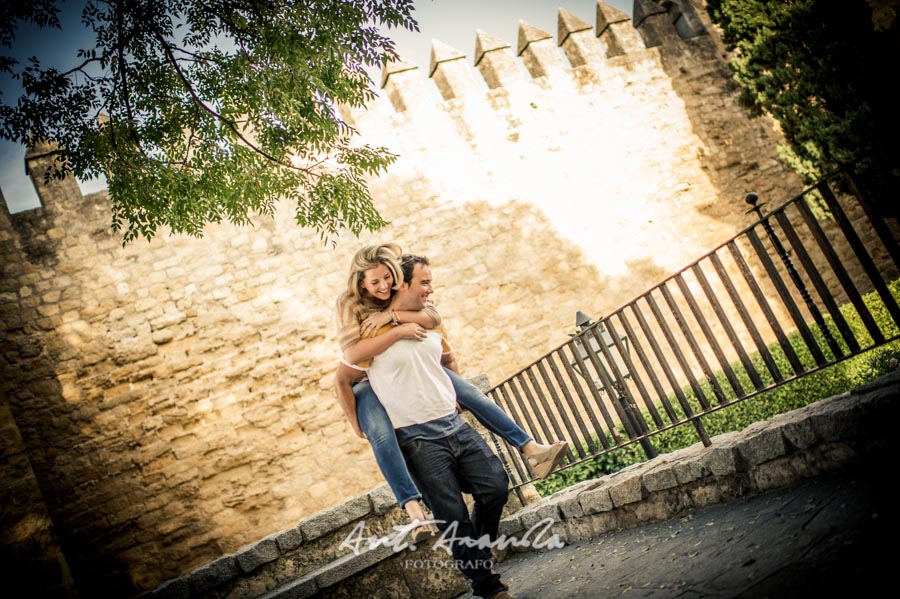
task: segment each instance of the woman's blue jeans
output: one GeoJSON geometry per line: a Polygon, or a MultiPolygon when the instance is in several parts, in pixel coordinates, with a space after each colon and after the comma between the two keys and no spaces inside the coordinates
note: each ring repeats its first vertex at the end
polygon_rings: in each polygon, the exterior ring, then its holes
{"type": "MultiPolygon", "coordinates": [[[[394,494],[400,507],[410,500],[422,498],[421,494],[412,479],[399,447],[390,419],[367,380],[353,386],[359,425],[372,447],[379,468],[394,494]]],[[[519,449],[532,440],[508,415],[473,385],[455,373],[446,369],[457,395],[457,400],[462,407],[468,410],[489,430],[519,449]]]]}

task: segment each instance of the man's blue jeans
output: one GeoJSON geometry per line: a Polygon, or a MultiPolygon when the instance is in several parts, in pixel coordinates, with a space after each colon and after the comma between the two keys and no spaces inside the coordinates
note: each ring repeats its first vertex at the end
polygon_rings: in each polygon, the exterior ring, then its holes
{"type": "MultiPolygon", "coordinates": [[[[396,439],[392,424],[386,412],[367,381],[362,381],[353,387],[359,424],[372,447],[378,466],[393,492],[398,503],[401,507],[408,501],[421,498],[419,491],[411,478],[396,439]]],[[[457,395],[457,400],[463,408],[467,409],[488,429],[519,449],[532,440],[508,415],[474,386],[454,372],[444,369],[450,377],[457,395]]]]}
{"type": "Polygon", "coordinates": [[[453,557],[460,571],[470,580],[473,594],[480,597],[490,597],[503,589],[499,575],[492,571],[492,558],[488,542],[496,540],[503,507],[507,501],[509,480],[497,456],[493,454],[481,436],[466,423],[456,432],[444,438],[433,440],[417,439],[401,447],[410,471],[432,512],[438,527],[444,534],[445,541],[450,545],[453,557]],[[471,547],[463,541],[452,541],[453,538],[482,539],[481,547],[471,547]],[[462,493],[472,494],[474,507],[470,517],[462,493]]]}

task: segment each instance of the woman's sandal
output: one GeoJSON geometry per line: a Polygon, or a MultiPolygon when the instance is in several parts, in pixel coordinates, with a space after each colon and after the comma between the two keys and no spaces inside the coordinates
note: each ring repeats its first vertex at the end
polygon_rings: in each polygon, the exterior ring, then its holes
{"type": "Polygon", "coordinates": [[[411,539],[414,544],[417,544],[421,542],[425,542],[437,536],[438,532],[436,528],[433,524],[427,523],[416,526],[411,533],[411,539]]]}
{"type": "Polygon", "coordinates": [[[535,476],[541,479],[545,479],[560,462],[565,458],[565,454],[568,447],[568,441],[556,441],[549,448],[538,454],[533,455],[528,458],[528,462],[535,476]],[[530,463],[533,458],[537,463],[533,465],[530,463]]]}

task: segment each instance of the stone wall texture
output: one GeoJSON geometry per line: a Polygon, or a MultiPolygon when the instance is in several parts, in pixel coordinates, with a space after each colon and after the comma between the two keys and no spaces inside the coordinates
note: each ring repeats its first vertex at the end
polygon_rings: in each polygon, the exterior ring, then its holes
{"type": "Polygon", "coordinates": [[[367,144],[387,146],[401,157],[386,175],[370,182],[377,207],[391,224],[379,234],[345,235],[332,247],[294,223],[290,206],[280,206],[274,218],[259,217],[252,227],[208,226],[202,239],[167,234],[126,245],[112,231],[106,193],[82,197],[74,180],[43,182],[52,147],[32,147],[25,159],[42,201],[41,208],[0,219],[1,283],[0,423],[17,431],[31,468],[16,470],[14,477],[30,477],[43,500],[44,557],[61,551],[82,594],[135,595],[383,483],[367,443],[353,436],[331,394],[331,380],[338,357],[332,311],[353,254],[363,244],[389,240],[432,258],[439,305],[465,375],[485,374],[496,383],[568,338],[577,309],[596,317],[622,304],[750,224],[742,199],[749,190],[776,204],[802,191],[801,181],[777,159],[778,128],[767,119],[751,119],[739,106],[720,43],[700,4],[674,3],[683,40],[666,11],[640,0],[633,19],[600,2],[594,25],[560,9],[556,36],[522,23],[515,43],[478,33],[473,58],[435,41],[429,74],[404,60],[385,68],[382,92],[368,108],[347,115],[367,144]]]}

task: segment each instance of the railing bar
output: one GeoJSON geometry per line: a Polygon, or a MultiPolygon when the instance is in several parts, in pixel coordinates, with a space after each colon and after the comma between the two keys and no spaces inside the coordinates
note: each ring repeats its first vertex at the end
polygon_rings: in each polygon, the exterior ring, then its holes
{"type": "MultiPolygon", "coordinates": [[[[704,375],[719,403],[724,401],[724,394],[714,377],[709,366],[688,326],[683,314],[677,306],[671,293],[667,286],[661,286],[660,290],[666,303],[688,344],[695,358],[698,362],[704,375]]],[[[702,394],[697,397],[704,409],[708,409],[710,405],[705,395],[702,394]]],[[[696,391],[701,388],[698,384],[696,391]]],[[[681,278],[680,274],[676,280],[681,278]]]]}
{"type": "MultiPolygon", "coordinates": [[[[677,284],[704,336],[734,392],[738,397],[743,395],[744,391],[724,353],[709,325],[697,302],[682,275],[676,278],[677,284]]],[[[710,374],[711,379],[715,381],[715,374],[710,374]]],[[[699,265],[695,265],[694,269],[699,269],[699,265]]]]}
{"type": "MultiPolygon", "coordinates": [[[[636,317],[639,325],[645,334],[646,338],[650,341],[651,347],[674,393],[686,415],[693,415],[693,412],[686,397],[681,389],[683,387],[678,382],[666,359],[658,342],[650,332],[649,327],[641,312],[632,305],[632,310],[636,317]]],[[[667,395],[662,396],[667,398],[667,395]]]]}
{"type": "MultiPolygon", "coordinates": [[[[510,392],[517,398],[516,390],[511,386],[509,380],[507,382],[497,387],[504,399],[508,410],[516,423],[529,422],[530,419],[522,417],[525,412],[521,407],[517,401],[512,401],[509,396],[510,392]],[[509,391],[506,390],[509,386],[509,391]]],[[[511,460],[516,468],[517,476],[522,480],[529,479],[531,475],[525,467],[525,459],[521,452],[511,453],[511,460]]],[[[534,430],[530,427],[529,430],[534,430]]]]}
{"type": "MultiPolygon", "coordinates": [[[[581,434],[580,437],[573,433],[572,437],[573,441],[580,438],[586,440],[590,452],[597,451],[590,432],[584,424],[584,419],[579,416],[580,413],[567,387],[556,363],[558,357],[556,353],[547,354],[547,360],[568,409],[573,415],[576,424],[581,434]]],[[[580,443],[578,443],[578,451],[581,455],[584,451],[580,443]]]]}
{"type": "MultiPolygon", "coordinates": [[[[818,293],[824,306],[828,311],[851,352],[855,353],[859,351],[860,347],[853,333],[836,303],[831,292],[825,283],[799,237],[794,227],[784,212],[778,211],[775,215],[791,246],[818,293]]],[[[800,201],[796,205],[802,215],[804,202],[800,201]]],[[[864,315],[859,315],[865,320],[864,315]]]]}
{"type": "Polygon", "coordinates": [[[817,188],[826,201],[831,212],[844,234],[848,242],[879,295],[882,301],[896,323],[900,324],[900,309],[887,286],[877,267],[874,263],[833,193],[827,185],[820,183],[817,188]]]}
{"type": "Polygon", "coordinates": [[[578,396],[582,407],[589,418],[594,428],[596,434],[601,443],[605,447],[610,447],[605,431],[597,419],[595,411],[590,404],[589,400],[581,386],[579,378],[562,349],[567,346],[564,345],[557,348],[556,352],[566,372],[567,376],[578,396]]]}
{"type": "MultiPolygon", "coordinates": [[[[575,339],[568,343],[569,350],[578,364],[580,371],[584,374],[583,379],[591,393],[597,407],[600,411],[610,433],[617,444],[622,441],[614,421],[611,417],[603,402],[601,391],[597,388],[592,379],[584,361],[575,347],[575,339]]],[[[590,356],[593,352],[585,352],[590,356]]]]}
{"type": "MultiPolygon", "coordinates": [[[[650,379],[656,393],[661,401],[670,421],[674,421],[678,418],[656,373],[648,358],[631,325],[622,311],[618,315],[620,321],[623,325],[627,334],[631,340],[631,344],[637,353],[639,359],[650,379]]],[[[655,414],[656,426],[665,426],[655,409],[651,412],[655,414]]]]}
{"type": "Polygon", "coordinates": [[[618,366],[609,348],[598,331],[599,323],[589,328],[589,332],[593,337],[604,356],[605,364],[601,372],[601,377],[605,377],[604,382],[607,378],[611,387],[611,400],[619,413],[627,430],[631,428],[630,436],[633,438],[640,435],[642,431],[646,429],[647,425],[639,411],[624,376],[619,370],[618,366]],[[610,370],[615,380],[609,379],[610,370]],[[630,411],[638,412],[631,415],[630,411]],[[634,411],[630,406],[635,406],[634,411]]]}
{"type": "MultiPolygon", "coordinates": [[[[559,428],[557,421],[553,418],[549,418],[549,415],[552,414],[552,409],[548,404],[545,396],[534,374],[534,366],[526,371],[532,389],[543,411],[544,418],[541,418],[542,424],[544,420],[549,420],[549,426],[553,431],[546,441],[551,442],[555,439],[563,438],[562,432],[559,428]]],[[[536,364],[539,365],[540,361],[536,364]]]]}
{"type": "Polygon", "coordinates": [[[816,363],[820,365],[826,362],[824,355],[815,340],[791,295],[788,291],[781,276],[754,230],[748,231],[748,236],[757,254],[781,298],[784,305],[792,318],[797,329],[811,353],[816,363]]]}
{"type": "MultiPolygon", "coordinates": [[[[537,367],[546,388],[550,395],[553,403],[563,421],[563,426],[569,434],[568,438],[574,441],[575,434],[570,421],[547,375],[543,361],[538,361],[537,367]]],[[[534,375],[533,369],[529,369],[529,376],[532,380],[532,384],[538,394],[542,399],[542,403],[548,415],[552,413],[539,390],[539,384],[534,375]]],[[[566,438],[556,418],[551,418],[551,423],[557,434],[556,439],[561,439],[566,438]]],[[[570,458],[575,459],[570,448],[568,452],[570,458]]]]}
{"type": "MultiPolygon", "coordinates": [[[[534,415],[542,433],[544,442],[553,442],[554,435],[547,426],[545,419],[540,417],[541,413],[524,376],[524,372],[514,378],[522,390],[534,415]]],[[[532,437],[536,433],[538,429],[531,425],[532,437]]]]}
{"type": "Polygon", "coordinates": [[[596,325],[576,335],[574,342],[581,342],[583,347],[587,350],[586,354],[599,378],[600,383],[619,419],[619,423],[624,427],[629,438],[635,438],[637,434],[632,425],[619,400],[618,390],[616,385],[609,376],[607,369],[601,362],[599,357],[586,341],[584,337],[591,334],[601,349],[601,353],[605,345],[602,339],[593,334],[596,328],[596,325]]]}
{"type": "Polygon", "coordinates": [[[725,287],[732,302],[739,314],[769,372],[775,381],[784,380],[784,375],[782,374],[747,309],[730,276],[725,269],[720,259],[716,254],[712,254],[710,257],[719,278],[725,287]]]}
{"type": "MultiPolygon", "coordinates": [[[[670,329],[666,323],[658,306],[652,296],[648,295],[646,299],[657,322],[660,326],[665,338],[672,349],[677,361],[688,380],[689,384],[696,396],[698,401],[704,409],[710,406],[699,384],[695,378],[692,371],[687,362],[670,329]]],[[[685,405],[687,405],[686,397],[685,399],[685,405]]]]}
{"type": "MultiPolygon", "coordinates": [[[[628,348],[624,346],[616,329],[610,315],[604,322],[605,325],[619,353],[623,358],[631,378],[634,382],[642,398],[644,404],[657,426],[661,426],[662,422],[654,404],[631,358],[628,348]]],[[[614,314],[621,322],[622,314],[614,314]]]]}
{"type": "Polygon", "coordinates": [[[694,274],[697,279],[719,322],[722,326],[732,346],[736,351],[741,362],[754,387],[758,389],[764,385],[741,341],[725,312],[721,303],[715,294],[702,268],[698,264],[693,267],[694,274]]]}
{"type": "Polygon", "coordinates": [[[835,273],[841,286],[859,315],[869,333],[875,341],[883,337],[879,328],[864,301],[859,291],[842,263],[823,229],[805,202],[798,202],[797,207],[807,227],[830,266],[835,273]]]}
{"type": "Polygon", "coordinates": [[[729,250],[740,270],[753,295],[764,314],[768,323],[775,334],[780,346],[784,352],[795,373],[799,374],[804,368],[773,312],[758,283],[752,273],[749,266],[736,244],[732,241],[728,245],[729,250]]]}
{"type": "Polygon", "coordinates": [[[883,245],[891,257],[896,268],[900,271],[900,245],[891,233],[884,220],[876,215],[871,203],[866,194],[858,184],[856,175],[851,171],[847,171],[847,176],[858,202],[866,215],[870,225],[880,238],[883,245]]]}

